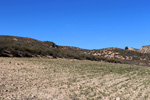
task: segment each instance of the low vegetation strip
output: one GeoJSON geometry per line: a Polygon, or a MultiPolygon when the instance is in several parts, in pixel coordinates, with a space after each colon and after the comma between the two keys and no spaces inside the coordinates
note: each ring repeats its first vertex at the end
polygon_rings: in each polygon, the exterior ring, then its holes
{"type": "Polygon", "coordinates": [[[150,68],[145,66],[139,66],[123,64],[106,63],[102,62],[84,60],[66,59],[59,59],[37,58],[0,58],[0,100],[150,100],[150,68]]]}

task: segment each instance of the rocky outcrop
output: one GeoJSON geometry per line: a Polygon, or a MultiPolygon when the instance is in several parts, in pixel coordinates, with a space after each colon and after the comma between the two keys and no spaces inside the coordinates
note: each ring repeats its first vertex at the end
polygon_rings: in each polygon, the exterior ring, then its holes
{"type": "Polygon", "coordinates": [[[143,53],[150,53],[150,45],[146,46],[144,46],[139,49],[140,52],[143,53]]]}
{"type": "Polygon", "coordinates": [[[137,51],[137,49],[130,47],[129,46],[128,50],[135,51],[137,51]]]}
{"type": "Polygon", "coordinates": [[[47,41],[44,41],[43,43],[50,48],[57,48],[58,47],[55,43],[47,41]]]}

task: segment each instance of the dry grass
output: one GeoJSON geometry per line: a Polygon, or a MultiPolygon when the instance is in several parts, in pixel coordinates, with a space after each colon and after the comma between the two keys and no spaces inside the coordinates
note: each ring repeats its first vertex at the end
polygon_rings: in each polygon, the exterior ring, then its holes
{"type": "Polygon", "coordinates": [[[0,100],[150,100],[150,69],[149,67],[118,64],[114,64],[101,62],[90,61],[82,60],[83,61],[77,60],[59,59],[37,58],[0,58],[0,100]]]}

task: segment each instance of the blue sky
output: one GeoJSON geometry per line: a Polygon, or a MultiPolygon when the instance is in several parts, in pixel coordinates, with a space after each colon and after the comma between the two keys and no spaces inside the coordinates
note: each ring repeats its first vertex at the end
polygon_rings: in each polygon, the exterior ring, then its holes
{"type": "Polygon", "coordinates": [[[150,45],[150,0],[0,0],[0,35],[11,35],[15,36],[28,37],[36,39],[43,41],[52,41],[59,45],[73,46],[88,49],[98,49],[110,47],[114,47],[123,48],[126,46],[132,47],[139,48],[144,45],[150,45]]]}

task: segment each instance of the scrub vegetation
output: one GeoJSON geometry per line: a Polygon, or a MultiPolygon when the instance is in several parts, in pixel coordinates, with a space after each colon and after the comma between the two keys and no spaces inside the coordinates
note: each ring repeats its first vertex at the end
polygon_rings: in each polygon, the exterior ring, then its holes
{"type": "Polygon", "coordinates": [[[67,46],[60,46],[55,44],[55,43],[48,41],[41,41],[29,38],[20,37],[12,36],[0,36],[0,57],[41,57],[56,58],[60,58],[75,59],[82,60],[101,61],[115,63],[119,63],[136,65],[140,65],[149,66],[150,64],[150,53],[148,53],[150,50],[150,46],[146,46],[141,49],[138,50],[138,49],[129,48],[125,50],[124,49],[116,48],[109,48],[94,50],[83,49],[75,47],[67,46]]]}

